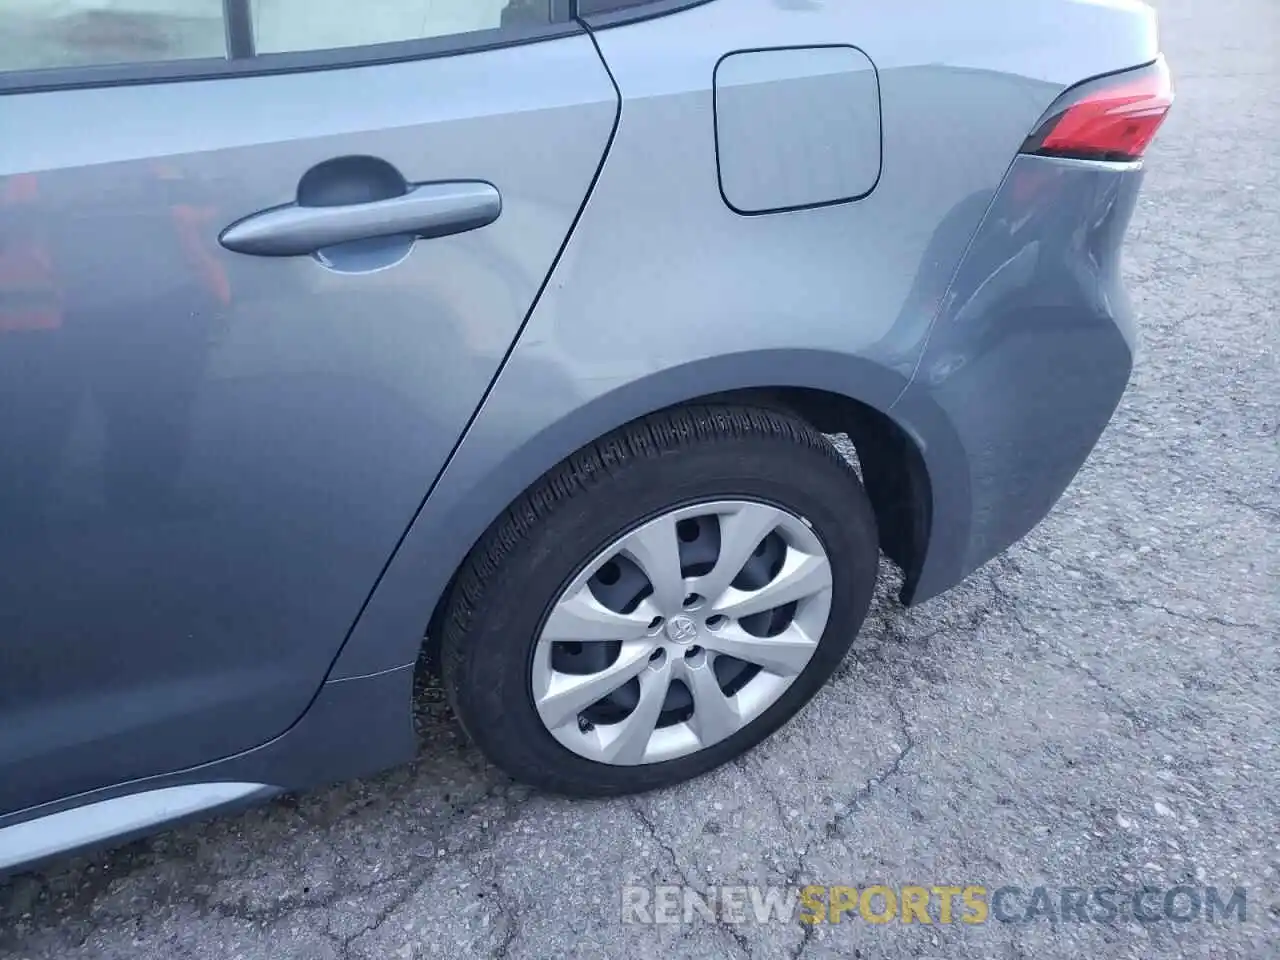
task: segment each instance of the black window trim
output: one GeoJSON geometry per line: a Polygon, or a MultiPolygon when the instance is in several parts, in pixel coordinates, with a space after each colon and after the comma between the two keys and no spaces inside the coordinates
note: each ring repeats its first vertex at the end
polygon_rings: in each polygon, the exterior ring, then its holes
{"type": "Polygon", "coordinates": [[[229,57],[176,60],[0,72],[0,96],[51,91],[275,75],[392,64],[523,45],[583,33],[585,27],[572,17],[571,0],[549,0],[552,21],[545,25],[511,27],[353,47],[278,53],[255,54],[253,42],[250,0],[222,0],[229,57]]]}
{"type": "Polygon", "coordinates": [[[712,2],[712,0],[625,0],[626,6],[617,6],[618,0],[587,0],[575,0],[576,13],[590,29],[603,29],[661,17],[712,2]]]}

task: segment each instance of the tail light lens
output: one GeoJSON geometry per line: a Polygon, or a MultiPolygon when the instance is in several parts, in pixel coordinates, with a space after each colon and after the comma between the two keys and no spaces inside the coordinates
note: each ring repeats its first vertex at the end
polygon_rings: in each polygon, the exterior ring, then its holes
{"type": "Polygon", "coordinates": [[[1132,161],[1142,157],[1170,110],[1174,97],[1171,76],[1165,61],[1162,57],[1149,66],[1088,83],[1067,93],[1051,110],[1047,118],[1024,144],[1023,153],[1091,160],[1132,161]]]}

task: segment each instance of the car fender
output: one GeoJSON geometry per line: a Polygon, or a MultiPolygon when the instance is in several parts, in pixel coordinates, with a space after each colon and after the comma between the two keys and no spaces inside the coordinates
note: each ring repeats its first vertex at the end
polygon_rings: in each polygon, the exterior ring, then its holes
{"type": "MultiPolygon", "coordinates": [[[[902,373],[860,356],[807,349],[773,349],[737,352],[687,361],[626,380],[575,376],[571,362],[534,344],[520,343],[396,550],[331,670],[330,681],[371,675],[415,661],[433,609],[468,552],[488,527],[519,495],[564,458],[623,424],[665,407],[726,393],[760,388],[804,388],[837,394],[888,414],[908,381],[902,373]]],[[[897,421],[930,463],[958,458],[944,418],[917,411],[915,423],[897,421]]],[[[962,474],[941,496],[965,497],[962,474]]]]}

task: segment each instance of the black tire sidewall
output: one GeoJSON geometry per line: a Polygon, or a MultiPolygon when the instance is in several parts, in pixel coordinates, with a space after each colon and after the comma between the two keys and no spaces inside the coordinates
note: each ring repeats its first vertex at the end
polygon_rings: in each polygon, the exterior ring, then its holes
{"type": "Polygon", "coordinates": [[[651,789],[697,776],[745,752],[782,726],[812,698],[844,658],[870,607],[879,560],[874,516],[854,472],[833,450],[804,446],[779,437],[747,436],[698,443],[652,456],[628,458],[560,500],[531,526],[527,537],[488,578],[465,636],[445,639],[444,681],[460,723],[487,756],[512,775],[549,790],[574,794],[610,795],[651,789]],[[733,499],[761,501],[806,518],[827,552],[835,585],[828,623],[813,657],[796,681],[758,718],[727,739],[688,756],[654,764],[618,766],[588,760],[560,745],[542,724],[533,701],[530,682],[533,651],[543,622],[562,591],[590,559],[630,530],[656,516],[683,505],[733,499]]]}

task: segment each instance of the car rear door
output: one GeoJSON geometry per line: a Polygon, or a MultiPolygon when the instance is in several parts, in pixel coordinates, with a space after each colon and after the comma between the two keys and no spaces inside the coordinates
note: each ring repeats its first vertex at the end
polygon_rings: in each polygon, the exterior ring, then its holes
{"type": "Polygon", "coordinates": [[[0,741],[0,813],[229,755],[280,734],[304,712],[396,544],[487,389],[557,257],[603,159],[617,113],[616,93],[588,37],[549,0],[74,0],[10,0],[0,11],[0,741]]]}

